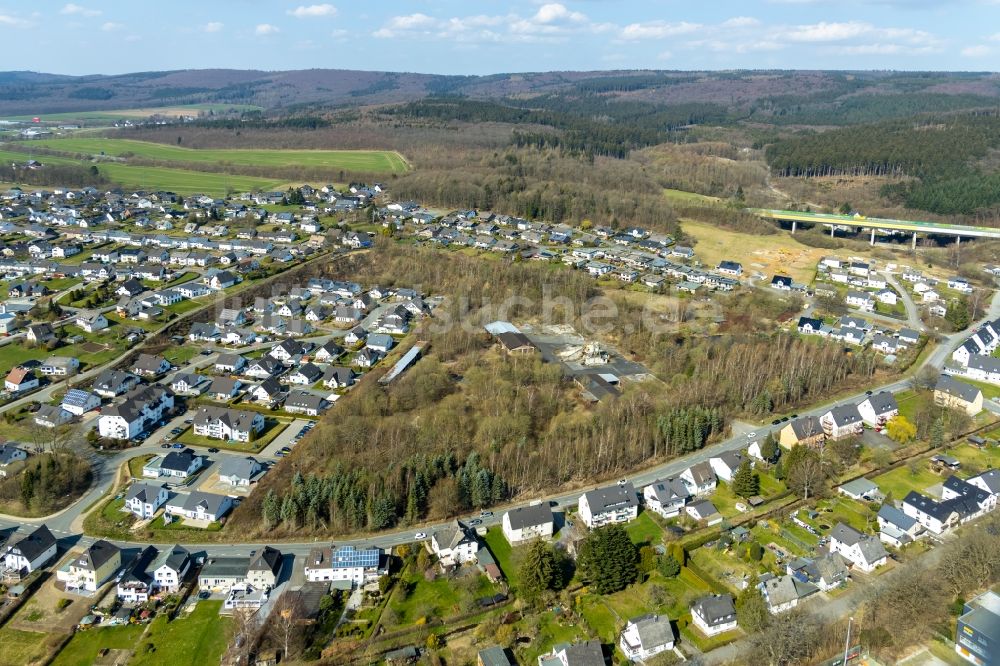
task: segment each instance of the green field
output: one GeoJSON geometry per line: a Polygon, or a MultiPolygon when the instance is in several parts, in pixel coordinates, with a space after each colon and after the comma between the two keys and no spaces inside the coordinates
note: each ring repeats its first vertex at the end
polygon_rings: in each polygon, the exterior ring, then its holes
{"type": "Polygon", "coordinates": [[[229,638],[231,619],[220,616],[221,601],[208,600],[199,602],[195,610],[188,615],[182,614],[176,619],[168,623],[166,616],[158,616],[150,625],[147,632],[135,647],[136,654],[130,664],[134,666],[174,666],[180,664],[195,666],[219,665],[229,638]]]}
{"type": "Polygon", "coordinates": [[[352,150],[279,150],[257,149],[202,149],[198,150],[171,145],[122,139],[88,138],[67,138],[36,141],[38,145],[65,152],[88,154],[104,154],[116,156],[133,156],[146,159],[187,163],[228,164],[237,166],[272,167],[314,167],[380,173],[401,173],[407,170],[407,164],[400,154],[394,151],[352,150]]]}
{"type": "MultiPolygon", "coordinates": [[[[95,122],[106,121],[113,122],[117,120],[126,119],[146,118],[155,115],[169,116],[196,115],[200,112],[211,112],[219,113],[260,110],[261,107],[243,104],[205,103],[197,104],[115,110],[66,112],[49,114],[42,114],[37,116],[44,122],[73,121],[90,121],[95,122]]],[[[23,121],[31,121],[36,115],[21,115],[17,116],[5,116],[0,120],[23,121]]]]}
{"type": "MultiPolygon", "coordinates": [[[[112,180],[124,186],[132,186],[143,189],[161,189],[173,191],[180,194],[193,193],[201,193],[211,196],[220,196],[232,191],[268,190],[276,188],[285,181],[250,176],[202,172],[162,167],[135,166],[115,163],[101,163],[98,168],[112,180]]],[[[43,160],[52,158],[43,155],[43,160]]]]}
{"type": "Polygon", "coordinates": [[[137,624],[128,626],[108,627],[77,632],[52,663],[53,666],[89,666],[95,662],[101,650],[106,649],[132,650],[145,629],[137,624]]]}

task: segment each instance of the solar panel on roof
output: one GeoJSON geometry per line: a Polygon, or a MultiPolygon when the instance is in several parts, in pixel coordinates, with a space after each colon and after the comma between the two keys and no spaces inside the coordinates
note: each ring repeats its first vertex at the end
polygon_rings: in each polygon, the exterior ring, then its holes
{"type": "Polygon", "coordinates": [[[374,548],[362,550],[358,550],[353,546],[343,546],[336,549],[332,554],[332,564],[334,568],[346,568],[355,567],[374,568],[378,566],[380,554],[379,550],[374,548]]]}

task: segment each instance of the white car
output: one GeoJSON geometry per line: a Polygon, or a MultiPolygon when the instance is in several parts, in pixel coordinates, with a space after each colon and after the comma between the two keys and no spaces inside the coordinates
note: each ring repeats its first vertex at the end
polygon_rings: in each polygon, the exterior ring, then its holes
{"type": "Polygon", "coordinates": [[[419,532],[415,534],[414,539],[417,540],[422,540],[427,538],[427,534],[423,532],[419,532]]]}

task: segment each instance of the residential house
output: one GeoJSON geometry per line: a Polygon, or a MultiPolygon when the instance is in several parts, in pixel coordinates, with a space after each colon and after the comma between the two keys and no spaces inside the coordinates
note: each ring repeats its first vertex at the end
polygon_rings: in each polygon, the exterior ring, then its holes
{"type": "Polygon", "coordinates": [[[317,416],[327,409],[329,404],[323,396],[317,395],[304,390],[290,391],[286,398],[283,407],[286,412],[304,414],[311,416],[317,416]]]}
{"type": "Polygon", "coordinates": [[[731,482],[734,475],[746,458],[740,452],[734,451],[726,451],[710,458],[709,463],[718,478],[731,482]]]}
{"type": "Polygon", "coordinates": [[[804,316],[799,318],[797,326],[798,332],[805,335],[816,335],[820,334],[823,328],[823,323],[821,319],[806,317],[804,316]]]}
{"type": "Polygon", "coordinates": [[[761,591],[770,612],[775,615],[795,608],[800,600],[819,592],[819,587],[807,581],[802,581],[791,575],[780,576],[768,578],[759,584],[761,591]]]}
{"type": "Polygon", "coordinates": [[[604,658],[601,642],[596,638],[582,642],[568,645],[564,643],[555,645],[551,652],[539,657],[539,664],[543,666],[605,666],[606,662],[604,658]]]}
{"type": "Polygon", "coordinates": [[[711,494],[715,490],[717,483],[717,477],[708,460],[691,466],[682,472],[679,477],[686,486],[692,495],[697,495],[701,496],[711,494]]]}
{"type": "Polygon", "coordinates": [[[22,577],[43,567],[57,554],[57,541],[47,526],[41,525],[22,537],[12,541],[4,550],[3,563],[6,574],[22,577]]]}
{"type": "Polygon", "coordinates": [[[323,377],[323,371],[317,366],[311,363],[303,363],[295,370],[287,375],[286,379],[289,383],[307,386],[317,383],[323,377]]]}
{"type": "Polygon", "coordinates": [[[437,556],[442,567],[451,567],[476,562],[476,554],[480,547],[477,537],[473,532],[460,522],[456,520],[433,533],[430,540],[431,551],[437,556]]]}
{"type": "Polygon", "coordinates": [[[20,366],[16,366],[10,370],[5,379],[5,388],[8,392],[16,394],[33,390],[39,387],[39,380],[31,369],[20,366]]]}
{"type": "Polygon", "coordinates": [[[989,666],[1000,663],[1000,595],[990,589],[977,597],[965,603],[956,624],[955,643],[955,652],[961,657],[975,666],[989,666]]]}
{"type": "Polygon", "coordinates": [[[174,377],[170,385],[171,389],[175,394],[189,396],[195,396],[199,395],[208,387],[209,381],[207,377],[193,373],[178,373],[174,377]]]}
{"type": "Polygon", "coordinates": [[[224,353],[219,355],[216,361],[215,366],[216,371],[220,373],[237,374],[246,366],[247,360],[242,356],[238,354],[224,353]]]}
{"type": "Polygon", "coordinates": [[[83,330],[88,333],[92,333],[106,329],[110,325],[103,313],[97,313],[84,313],[77,316],[74,323],[83,330]]]}
{"type": "Polygon", "coordinates": [[[863,477],[861,477],[843,484],[838,487],[838,492],[854,500],[868,502],[881,501],[884,497],[879,488],[875,483],[863,477]]]}
{"type": "Polygon", "coordinates": [[[835,440],[858,435],[863,431],[863,421],[858,409],[855,405],[842,405],[833,408],[820,418],[820,423],[827,438],[835,440]]]}
{"type": "Polygon", "coordinates": [[[273,405],[280,401],[285,392],[284,388],[275,377],[268,377],[249,390],[248,395],[256,402],[266,405],[273,405]]]}
{"type": "Polygon", "coordinates": [[[40,323],[27,326],[25,334],[26,339],[32,344],[37,345],[43,345],[58,338],[50,323],[40,323]]]}
{"type": "Polygon", "coordinates": [[[884,543],[900,548],[920,537],[925,531],[923,527],[916,519],[893,505],[887,503],[882,505],[877,515],[880,530],[879,537],[884,543]]]}
{"type": "Polygon", "coordinates": [[[198,580],[199,589],[215,593],[229,594],[230,590],[246,583],[246,577],[250,562],[250,557],[213,557],[206,562],[199,573],[198,580]]]}
{"type": "Polygon", "coordinates": [[[306,351],[303,345],[298,341],[289,339],[281,342],[269,350],[268,355],[275,359],[284,363],[289,363],[294,359],[303,355],[306,351]]]}
{"type": "Polygon", "coordinates": [[[974,386],[954,379],[947,375],[942,374],[939,378],[934,390],[934,400],[935,404],[964,411],[972,417],[983,410],[983,395],[981,390],[974,386]]]}
{"type": "Polygon", "coordinates": [[[869,396],[857,405],[857,409],[864,423],[874,428],[884,426],[888,421],[899,413],[898,405],[893,394],[886,391],[881,391],[869,396]]]}
{"type": "Polygon", "coordinates": [[[685,512],[693,519],[697,521],[703,521],[710,526],[721,523],[723,518],[713,503],[706,499],[697,499],[685,506],[685,512]]]}
{"type": "Polygon", "coordinates": [[[170,390],[158,385],[138,387],[125,395],[122,403],[105,407],[98,419],[98,431],[100,436],[115,439],[131,439],[143,432],[151,424],[159,420],[174,407],[174,395],[170,390]]]}
{"type": "Polygon", "coordinates": [[[786,564],[786,573],[796,577],[799,581],[812,583],[822,591],[827,592],[846,583],[849,579],[850,575],[843,558],[838,553],[828,553],[815,559],[803,558],[798,558],[786,564]]]}
{"type": "Polygon", "coordinates": [[[60,569],[57,573],[57,579],[65,584],[66,592],[94,593],[121,568],[122,561],[120,548],[102,539],[96,541],[84,550],[82,554],[60,569]]]}
{"type": "Polygon", "coordinates": [[[370,349],[376,352],[386,353],[394,347],[395,342],[391,336],[384,334],[372,333],[367,336],[366,341],[366,348],[370,349]]]}
{"type": "Polygon", "coordinates": [[[161,552],[147,569],[152,573],[153,585],[156,590],[172,594],[178,592],[185,578],[193,565],[193,560],[188,550],[178,544],[161,552]]]}
{"type": "Polygon", "coordinates": [[[346,388],[352,386],[355,381],[356,374],[351,368],[339,366],[333,366],[324,370],[322,381],[324,386],[329,389],[346,388]]]}
{"type": "Polygon", "coordinates": [[[148,569],[157,556],[157,550],[152,546],[147,546],[127,564],[117,583],[116,594],[118,600],[124,604],[137,605],[146,603],[155,590],[151,573],[148,569]]]}
{"type": "Polygon", "coordinates": [[[249,362],[242,374],[248,377],[259,379],[268,379],[281,374],[286,368],[276,359],[269,356],[264,356],[260,358],[249,362]]]}
{"type": "Polygon", "coordinates": [[[606,524],[628,522],[636,518],[638,514],[638,503],[637,494],[633,486],[629,481],[624,484],[599,488],[585,493],[578,499],[578,510],[580,518],[586,526],[592,529],[606,524]]]}
{"type": "Polygon", "coordinates": [[[510,545],[517,545],[538,538],[550,538],[554,531],[554,517],[550,506],[546,501],[524,507],[518,507],[503,514],[502,521],[502,532],[510,545]]]}
{"type": "Polygon", "coordinates": [[[190,448],[186,448],[179,450],[173,450],[163,456],[156,456],[143,466],[143,477],[150,478],[170,477],[183,479],[193,475],[201,468],[205,461],[203,457],[198,455],[190,448]]]}
{"type": "Polygon", "coordinates": [[[279,550],[270,546],[265,546],[258,549],[250,562],[246,576],[246,582],[258,590],[269,590],[274,588],[279,578],[283,563],[283,555],[279,550]]]}
{"type": "Polygon", "coordinates": [[[131,372],[140,377],[155,377],[170,370],[172,365],[161,356],[141,353],[134,362],[131,368],[131,372]]]}
{"type": "Polygon", "coordinates": [[[44,427],[53,428],[66,424],[73,419],[73,415],[58,405],[41,404],[34,413],[33,417],[34,423],[44,427]]]}
{"type": "Polygon", "coordinates": [[[167,502],[169,495],[165,484],[156,485],[144,482],[136,482],[131,485],[126,493],[123,510],[131,513],[140,519],[150,519],[167,502]]]}
{"type": "Polygon", "coordinates": [[[786,449],[790,449],[794,446],[802,445],[814,448],[821,446],[826,439],[826,433],[819,418],[812,416],[802,416],[791,421],[783,427],[778,435],[778,443],[786,449]]]}
{"type": "Polygon", "coordinates": [[[229,377],[216,377],[211,382],[206,392],[206,396],[213,400],[221,402],[227,402],[234,399],[240,392],[243,385],[241,381],[235,378],[229,377]]]}
{"type": "Polygon", "coordinates": [[[126,393],[134,389],[139,384],[140,379],[131,373],[113,370],[106,370],[99,375],[92,385],[93,391],[102,397],[109,398],[113,398],[126,393]]]}
{"type": "Polygon", "coordinates": [[[249,442],[264,430],[265,422],[263,415],[257,412],[216,407],[200,407],[193,420],[193,428],[196,435],[217,439],[244,442],[249,442]]]}
{"type": "Polygon", "coordinates": [[[656,481],[644,488],[643,495],[646,507],[665,518],[677,517],[691,497],[691,493],[686,484],[679,478],[670,478],[656,481]]]}
{"type": "Polygon", "coordinates": [[[378,578],[385,570],[381,568],[382,558],[382,551],[377,548],[358,549],[354,546],[343,546],[335,548],[331,546],[324,548],[315,548],[310,551],[304,566],[304,573],[306,580],[311,582],[324,581],[349,581],[355,586],[361,586],[378,578]]]}
{"type": "Polygon", "coordinates": [[[865,572],[870,572],[886,563],[888,555],[881,541],[876,537],[862,533],[852,527],[839,521],[830,532],[830,552],[835,552],[841,555],[856,568],[865,572]]]}
{"type": "Polygon", "coordinates": [[[727,593],[720,595],[712,595],[698,599],[691,605],[692,624],[707,636],[714,636],[737,628],[737,620],[733,597],[727,593]]]}
{"type": "Polygon", "coordinates": [[[261,475],[265,468],[261,463],[251,456],[241,457],[229,457],[225,458],[221,464],[218,472],[220,483],[236,487],[250,487],[261,475]]]}
{"type": "Polygon", "coordinates": [[[669,618],[655,614],[650,614],[630,619],[620,634],[618,645],[625,657],[632,662],[642,662],[662,652],[673,649],[675,637],[673,627],[669,618]]]}
{"type": "Polygon", "coordinates": [[[195,520],[210,523],[219,521],[234,507],[233,499],[229,496],[199,491],[192,491],[188,493],[179,493],[167,501],[165,508],[165,515],[174,516],[180,516],[189,520],[195,520]]]}
{"type": "Polygon", "coordinates": [[[7,477],[7,469],[13,464],[27,459],[28,455],[26,451],[10,443],[0,444],[0,477],[7,477]]]}
{"type": "Polygon", "coordinates": [[[78,371],[80,363],[78,359],[74,357],[62,356],[50,356],[40,365],[39,370],[43,375],[57,377],[64,377],[72,375],[78,371]]]}
{"type": "Polygon", "coordinates": [[[330,362],[341,356],[344,352],[343,348],[335,342],[331,340],[319,347],[314,354],[314,359],[319,362],[330,362]]]}
{"type": "Polygon", "coordinates": [[[848,290],[845,301],[848,306],[869,312],[874,311],[875,305],[875,301],[869,293],[855,290],[848,290]]]}

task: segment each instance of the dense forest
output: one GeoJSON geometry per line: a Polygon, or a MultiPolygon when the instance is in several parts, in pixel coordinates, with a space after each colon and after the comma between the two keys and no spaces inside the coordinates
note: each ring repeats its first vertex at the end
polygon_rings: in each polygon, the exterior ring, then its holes
{"type": "MultiPolygon", "coordinates": [[[[721,337],[677,337],[646,332],[626,336],[623,331],[642,328],[642,312],[621,299],[613,335],[621,337],[623,348],[644,363],[661,379],[629,384],[621,398],[592,405],[580,402],[578,389],[564,377],[559,366],[531,357],[508,357],[498,352],[481,326],[497,318],[499,305],[515,294],[521,301],[502,315],[514,321],[537,321],[543,313],[542,295],[580,305],[599,293],[593,281],[579,271],[534,263],[485,261],[464,255],[380,242],[372,252],[345,258],[341,264],[324,268],[330,276],[391,285],[421,285],[426,292],[450,295],[418,335],[430,343],[430,353],[387,389],[369,379],[338,402],[335,419],[325,419],[296,450],[290,462],[264,478],[262,489],[243,503],[231,521],[234,528],[277,533],[374,529],[446,517],[515,497],[593,478],[606,478],[643,464],[696,450],[724,433],[728,417],[749,413],[760,415],[790,407],[872,375],[876,364],[868,354],[845,354],[840,346],[800,341],[790,336],[737,332],[721,337]],[[455,285],[468,285],[468,290],[456,292],[455,285]]],[[[784,307],[762,295],[746,305],[750,317],[777,316],[784,307]]],[[[582,331],[581,310],[556,314],[582,331]]]]}
{"type": "Polygon", "coordinates": [[[1000,179],[994,174],[984,174],[975,164],[1000,146],[1000,113],[978,113],[895,121],[802,135],[778,141],[767,148],[766,159],[774,173],[783,177],[847,175],[883,176],[913,176],[916,180],[886,186],[882,194],[899,199],[908,207],[943,214],[970,214],[1000,203],[1000,179]]]}

